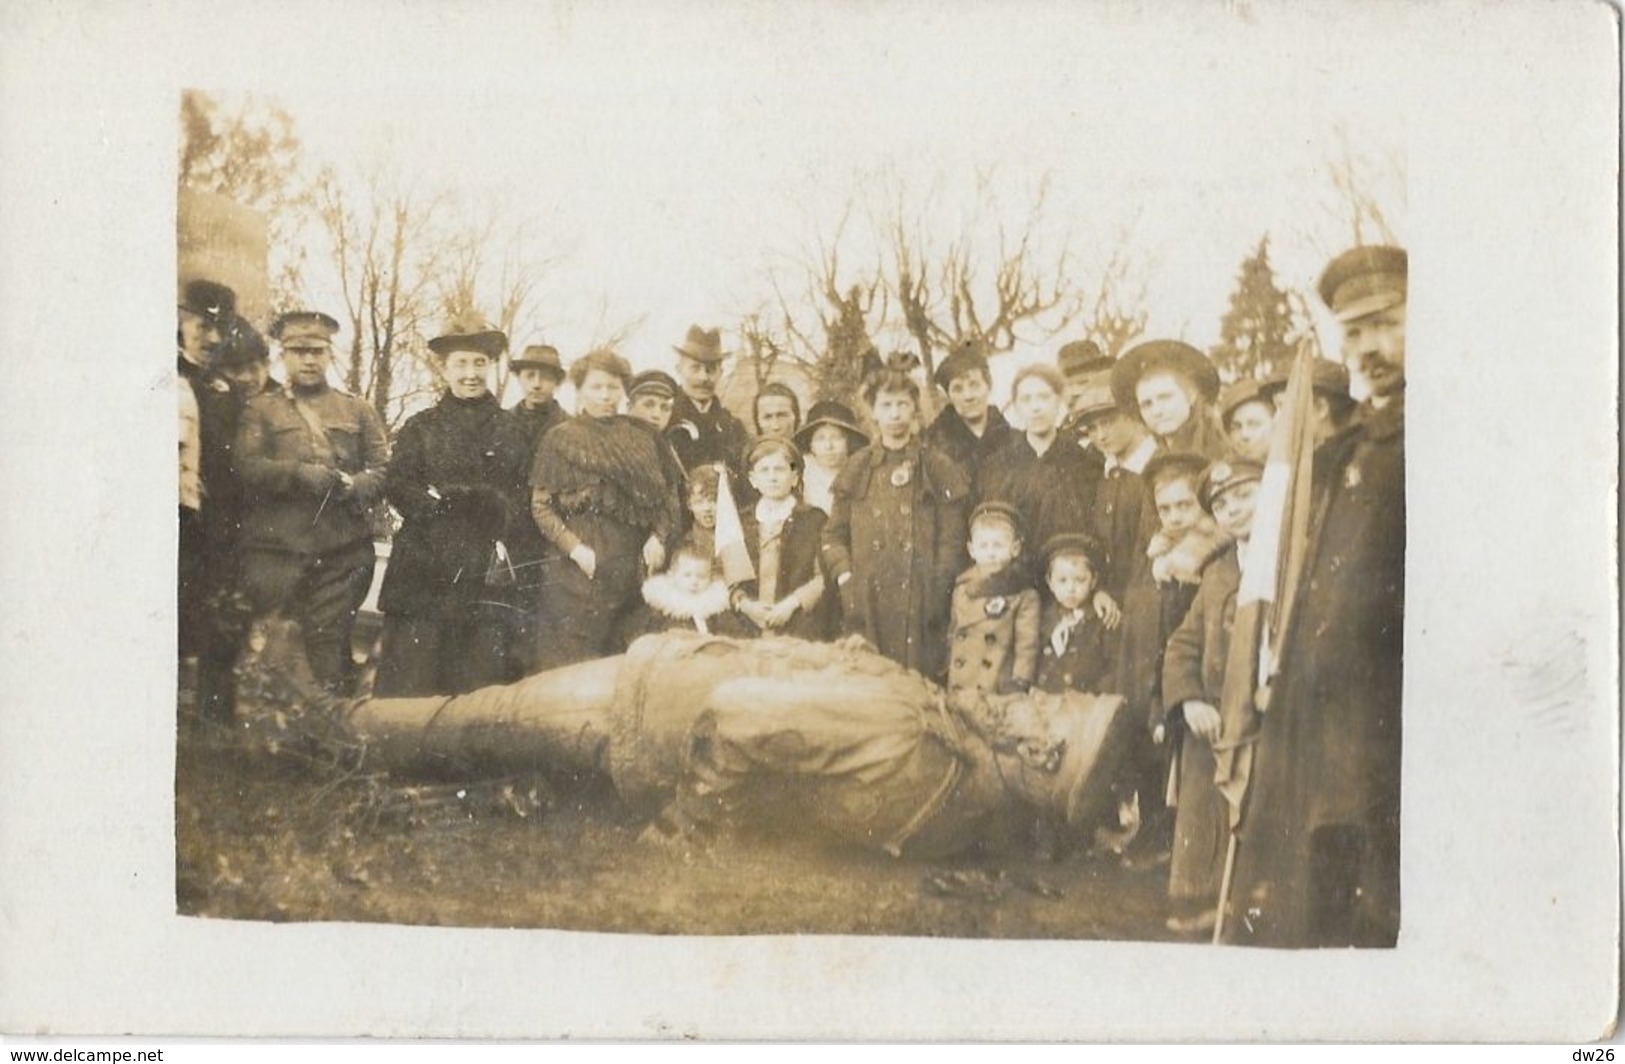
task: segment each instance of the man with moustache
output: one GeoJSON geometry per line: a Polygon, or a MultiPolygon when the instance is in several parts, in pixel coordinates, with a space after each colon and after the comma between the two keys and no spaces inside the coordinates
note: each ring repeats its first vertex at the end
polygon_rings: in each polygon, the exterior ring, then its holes
{"type": "Polygon", "coordinates": [[[300,622],[312,670],[324,685],[338,692],[348,687],[352,670],[350,640],[356,614],[369,589],[375,563],[370,508],[381,498],[388,447],[381,421],[368,402],[331,388],[327,380],[338,322],[323,312],[303,310],[283,314],[272,323],[271,337],[280,344],[285,376],[284,390],[260,394],[247,405],[235,448],[244,486],[243,587],[257,613],[280,612],[300,622]]]}
{"type": "Polygon", "coordinates": [[[1319,444],[1312,472],[1315,496],[1307,559],[1276,675],[1262,696],[1263,713],[1227,926],[1236,941],[1269,946],[1395,946],[1399,927],[1399,841],[1405,521],[1404,410],[1407,255],[1400,247],[1370,246],[1354,248],[1333,260],[1319,281],[1319,295],[1342,324],[1344,360],[1366,380],[1370,396],[1351,424],[1319,444]]]}
{"type": "Polygon", "coordinates": [[[678,356],[677,375],[683,392],[674,399],[671,421],[667,434],[685,470],[691,471],[703,464],[720,462],[725,464],[734,478],[740,478],[742,456],[751,437],[745,425],[724,407],[717,396],[725,354],[722,348],[719,330],[691,325],[683,343],[674,348],[678,356]]]}

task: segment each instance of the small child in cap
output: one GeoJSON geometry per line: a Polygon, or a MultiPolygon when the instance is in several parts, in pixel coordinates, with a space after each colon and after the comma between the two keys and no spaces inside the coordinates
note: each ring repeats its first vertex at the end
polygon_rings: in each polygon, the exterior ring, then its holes
{"type": "Polygon", "coordinates": [[[999,501],[978,505],[969,522],[969,551],[973,564],[957,578],[952,594],[949,636],[948,692],[1010,693],[1029,690],[1037,674],[1042,606],[1037,592],[1030,587],[1023,567],[1015,564],[1022,548],[1022,522],[1015,508],[999,501]]]}
{"type": "Polygon", "coordinates": [[[1100,543],[1084,533],[1066,533],[1052,537],[1044,546],[1045,570],[1048,594],[1041,611],[1041,651],[1035,686],[1045,692],[1079,691],[1101,693],[1116,690],[1115,669],[1118,636],[1107,628],[1090,606],[1104,561],[1100,543]]]}

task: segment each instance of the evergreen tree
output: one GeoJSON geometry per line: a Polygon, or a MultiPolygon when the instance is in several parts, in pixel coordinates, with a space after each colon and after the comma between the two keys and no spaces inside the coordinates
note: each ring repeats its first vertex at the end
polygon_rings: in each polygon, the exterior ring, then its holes
{"type": "Polygon", "coordinates": [[[1278,285],[1269,259],[1268,234],[1260,240],[1254,253],[1241,262],[1237,287],[1231,297],[1229,308],[1221,320],[1221,340],[1208,352],[1222,379],[1229,381],[1251,377],[1262,379],[1287,368],[1294,350],[1294,338],[1298,329],[1288,296],[1278,285]]]}

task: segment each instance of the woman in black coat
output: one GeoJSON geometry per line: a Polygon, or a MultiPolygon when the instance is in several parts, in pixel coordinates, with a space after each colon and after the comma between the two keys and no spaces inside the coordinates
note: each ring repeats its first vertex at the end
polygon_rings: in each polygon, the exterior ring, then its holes
{"type": "Polygon", "coordinates": [[[644,575],[665,563],[666,547],[678,526],[680,501],[676,487],[667,479],[663,443],[647,424],[617,413],[631,371],[624,359],[609,350],[595,350],[569,367],[578,402],[578,417],[550,431],[540,444],[531,476],[531,512],[549,547],[542,566],[541,601],[535,669],[549,669],[617,652],[617,638],[623,614],[637,604],[644,575]]]}
{"type": "Polygon", "coordinates": [[[375,690],[381,697],[457,693],[518,678],[517,664],[511,661],[504,602],[495,587],[510,578],[499,543],[524,515],[513,511],[528,459],[524,438],[487,387],[490,367],[507,343],[504,334],[464,320],[431,342],[448,387],[439,404],[414,416],[401,428],[385,477],[385,497],[404,519],[395,538],[379,601],[385,616],[382,651],[375,690]]]}

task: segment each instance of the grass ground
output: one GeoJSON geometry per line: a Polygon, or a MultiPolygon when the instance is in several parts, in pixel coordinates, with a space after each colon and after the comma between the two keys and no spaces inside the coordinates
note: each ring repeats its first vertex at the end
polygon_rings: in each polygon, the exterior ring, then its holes
{"type": "Polygon", "coordinates": [[[388,781],[336,774],[252,747],[223,726],[203,724],[183,711],[178,737],[176,790],[177,906],[183,914],[220,918],[284,921],[326,920],[688,934],[825,933],[1007,938],[1166,939],[1165,868],[1135,872],[1113,859],[1073,853],[1051,863],[1020,847],[1012,854],[966,858],[950,866],[906,863],[879,854],[783,840],[725,838],[701,849],[640,841],[643,823],[631,818],[603,780],[528,779],[497,785],[404,790],[388,781]]]}

